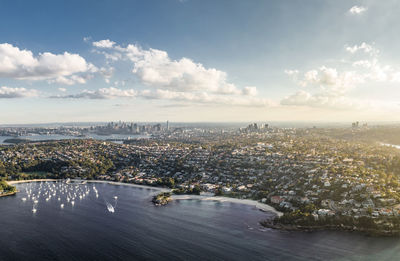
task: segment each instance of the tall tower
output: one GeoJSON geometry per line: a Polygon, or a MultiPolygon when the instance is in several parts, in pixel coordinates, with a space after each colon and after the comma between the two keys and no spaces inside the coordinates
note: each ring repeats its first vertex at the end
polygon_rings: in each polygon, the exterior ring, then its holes
{"type": "Polygon", "coordinates": [[[167,119],[166,128],[168,132],[169,129],[169,121],[167,119]]]}

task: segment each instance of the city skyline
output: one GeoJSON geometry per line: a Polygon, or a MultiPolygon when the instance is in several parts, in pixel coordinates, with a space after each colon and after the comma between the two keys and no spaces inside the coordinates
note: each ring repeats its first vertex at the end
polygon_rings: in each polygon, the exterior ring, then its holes
{"type": "Polygon", "coordinates": [[[400,66],[397,61],[400,57],[397,47],[400,40],[396,33],[400,3],[393,1],[312,1],[305,6],[301,1],[267,1],[263,2],[217,1],[170,0],[166,1],[133,1],[101,2],[95,1],[55,3],[51,1],[32,2],[6,1],[1,3],[0,70],[0,124],[48,123],[53,122],[103,122],[117,120],[147,122],[207,122],[296,121],[348,122],[357,121],[398,121],[400,91],[396,90],[400,81],[400,66]]]}

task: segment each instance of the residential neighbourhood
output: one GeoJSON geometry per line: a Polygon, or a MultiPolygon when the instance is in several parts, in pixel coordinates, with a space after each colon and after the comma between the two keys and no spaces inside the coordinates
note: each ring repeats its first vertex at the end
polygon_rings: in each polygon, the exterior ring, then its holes
{"type": "Polygon", "coordinates": [[[78,177],[159,186],[168,186],[184,192],[197,187],[203,191],[231,197],[255,199],[272,205],[285,212],[292,223],[303,223],[312,220],[320,223],[333,218],[342,220],[348,218],[356,221],[360,218],[367,218],[373,222],[391,226],[387,218],[400,216],[399,178],[396,174],[399,169],[400,153],[396,148],[373,143],[369,143],[333,138],[334,130],[324,129],[307,129],[256,127],[250,124],[249,127],[236,130],[216,131],[193,129],[184,130],[180,129],[160,134],[144,140],[130,140],[123,144],[89,139],[40,142],[0,147],[0,174],[7,179],[23,179],[44,176],[66,178],[78,177]]]}

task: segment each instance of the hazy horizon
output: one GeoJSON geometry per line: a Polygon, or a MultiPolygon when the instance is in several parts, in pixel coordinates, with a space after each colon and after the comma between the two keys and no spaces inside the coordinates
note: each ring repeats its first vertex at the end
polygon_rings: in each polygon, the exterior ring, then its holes
{"type": "MultiPolygon", "coordinates": [[[[267,124],[271,127],[292,127],[296,128],[321,127],[351,127],[354,121],[333,122],[329,121],[257,121],[227,122],[219,121],[209,122],[183,121],[179,122],[168,121],[170,127],[236,127],[234,128],[245,127],[252,123],[263,124],[267,124]]],[[[153,124],[159,124],[166,125],[167,121],[132,121],[134,120],[127,121],[116,120],[112,121],[72,122],[52,122],[32,123],[10,124],[0,124],[0,128],[34,128],[71,127],[81,127],[100,126],[105,125],[111,122],[126,122],[130,123],[133,122],[140,125],[153,124]]],[[[400,122],[391,121],[363,122],[361,120],[360,124],[366,124],[371,127],[385,126],[390,125],[396,126],[400,124],[400,122]]]]}

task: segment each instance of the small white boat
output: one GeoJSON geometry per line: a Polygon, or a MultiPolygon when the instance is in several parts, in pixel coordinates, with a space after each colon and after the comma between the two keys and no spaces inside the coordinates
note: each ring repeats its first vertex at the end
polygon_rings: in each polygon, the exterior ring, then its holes
{"type": "Polygon", "coordinates": [[[26,201],[26,198],[22,198],[22,201],[26,201]]]}
{"type": "Polygon", "coordinates": [[[114,199],[118,199],[118,197],[116,196],[114,196],[114,199]]]}
{"type": "Polygon", "coordinates": [[[37,211],[36,207],[35,209],[34,207],[32,210],[33,213],[36,213],[37,211]]]}
{"type": "Polygon", "coordinates": [[[64,204],[61,204],[60,207],[63,208],[64,208],[64,204]]]}
{"type": "Polygon", "coordinates": [[[115,211],[114,207],[109,203],[106,203],[107,208],[109,212],[114,213],[115,211]]]}

